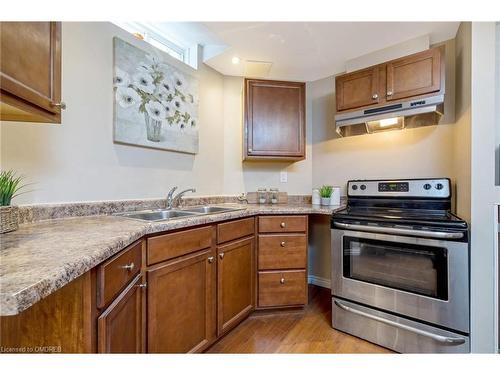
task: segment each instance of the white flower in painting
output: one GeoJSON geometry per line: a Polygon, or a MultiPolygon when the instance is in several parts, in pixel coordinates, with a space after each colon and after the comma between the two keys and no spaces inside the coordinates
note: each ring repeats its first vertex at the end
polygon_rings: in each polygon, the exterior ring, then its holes
{"type": "Polygon", "coordinates": [[[184,77],[179,72],[175,72],[174,71],[172,80],[176,88],[181,89],[186,83],[184,77]]]}
{"type": "Polygon", "coordinates": [[[175,110],[172,103],[171,102],[163,101],[161,103],[164,107],[166,112],[166,116],[164,117],[168,118],[171,117],[175,115],[175,110]]]}
{"type": "Polygon", "coordinates": [[[134,89],[126,87],[118,87],[116,91],[116,99],[121,107],[124,108],[128,108],[135,105],[136,104],[140,101],[140,97],[134,89]]]}
{"type": "Polygon", "coordinates": [[[129,74],[117,67],[115,67],[115,71],[114,84],[115,87],[127,87],[130,83],[130,79],[129,74]]]}
{"type": "Polygon", "coordinates": [[[166,117],[166,112],[165,108],[161,103],[154,101],[149,101],[149,102],[145,104],[145,107],[147,112],[151,118],[155,120],[160,121],[164,120],[166,117]]]}
{"type": "Polygon", "coordinates": [[[172,103],[173,109],[183,114],[185,113],[185,108],[184,103],[181,99],[177,98],[176,98],[170,103],[172,103]]]}
{"type": "Polygon", "coordinates": [[[137,87],[139,89],[145,92],[149,93],[153,93],[155,89],[155,86],[153,82],[153,78],[149,74],[145,73],[138,73],[134,75],[134,83],[137,87]]]}
{"type": "Polygon", "coordinates": [[[172,94],[172,96],[175,92],[175,89],[173,83],[166,79],[163,79],[159,86],[160,87],[160,91],[165,92],[168,96],[168,94],[172,94]]]}

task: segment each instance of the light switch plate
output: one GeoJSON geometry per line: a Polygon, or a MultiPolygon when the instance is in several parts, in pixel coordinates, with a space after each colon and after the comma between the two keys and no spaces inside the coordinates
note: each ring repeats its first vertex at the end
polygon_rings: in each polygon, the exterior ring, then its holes
{"type": "Polygon", "coordinates": [[[287,183],[288,176],[286,171],[281,171],[280,174],[280,182],[283,183],[287,183]]]}

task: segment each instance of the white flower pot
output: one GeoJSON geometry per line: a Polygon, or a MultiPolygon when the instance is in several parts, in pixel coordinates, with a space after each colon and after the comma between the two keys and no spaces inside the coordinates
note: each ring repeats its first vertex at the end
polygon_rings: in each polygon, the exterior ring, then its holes
{"type": "Polygon", "coordinates": [[[321,200],[321,205],[329,206],[330,204],[330,197],[326,198],[322,197],[321,200]]]}

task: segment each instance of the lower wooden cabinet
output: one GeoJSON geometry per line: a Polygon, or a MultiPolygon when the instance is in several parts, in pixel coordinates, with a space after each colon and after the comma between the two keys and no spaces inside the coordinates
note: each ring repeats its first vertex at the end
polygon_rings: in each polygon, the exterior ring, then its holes
{"type": "Polygon", "coordinates": [[[98,318],[98,353],[141,353],[145,351],[145,336],[146,324],[144,307],[145,293],[145,285],[140,274],[130,284],[111,304],[98,318]]]}
{"type": "Polygon", "coordinates": [[[217,295],[218,318],[217,331],[218,335],[223,334],[232,328],[247,316],[254,308],[255,272],[254,237],[234,241],[222,246],[218,246],[217,295]]]}
{"type": "Polygon", "coordinates": [[[182,353],[203,351],[216,337],[215,317],[216,297],[215,281],[216,273],[215,250],[209,248],[162,264],[147,271],[148,291],[148,353],[182,353]]]}

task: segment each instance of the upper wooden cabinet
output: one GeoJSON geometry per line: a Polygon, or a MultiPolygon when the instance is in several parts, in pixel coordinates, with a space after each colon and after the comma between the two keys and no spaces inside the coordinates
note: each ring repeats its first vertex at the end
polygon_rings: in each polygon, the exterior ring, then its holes
{"type": "Polygon", "coordinates": [[[374,67],[341,76],[336,78],[336,89],[337,111],[346,110],[379,103],[380,94],[379,83],[379,67],[374,67]]]}
{"type": "Polygon", "coordinates": [[[431,93],[439,91],[441,86],[441,56],[440,49],[435,48],[426,51],[392,61],[387,63],[387,80],[386,99],[389,101],[431,93]]]}
{"type": "Polygon", "coordinates": [[[0,46],[1,50],[0,77],[0,120],[57,123],[61,122],[61,99],[61,22],[0,22],[0,46]]]}
{"type": "Polygon", "coordinates": [[[444,92],[444,47],[436,47],[421,52],[361,70],[341,75],[336,77],[336,106],[337,112],[346,111],[380,105],[386,103],[391,103],[413,97],[417,98],[444,92]]]}
{"type": "Polygon", "coordinates": [[[250,160],[301,160],[305,158],[305,83],[246,79],[245,84],[244,118],[245,124],[244,147],[244,160],[250,160]]]}

